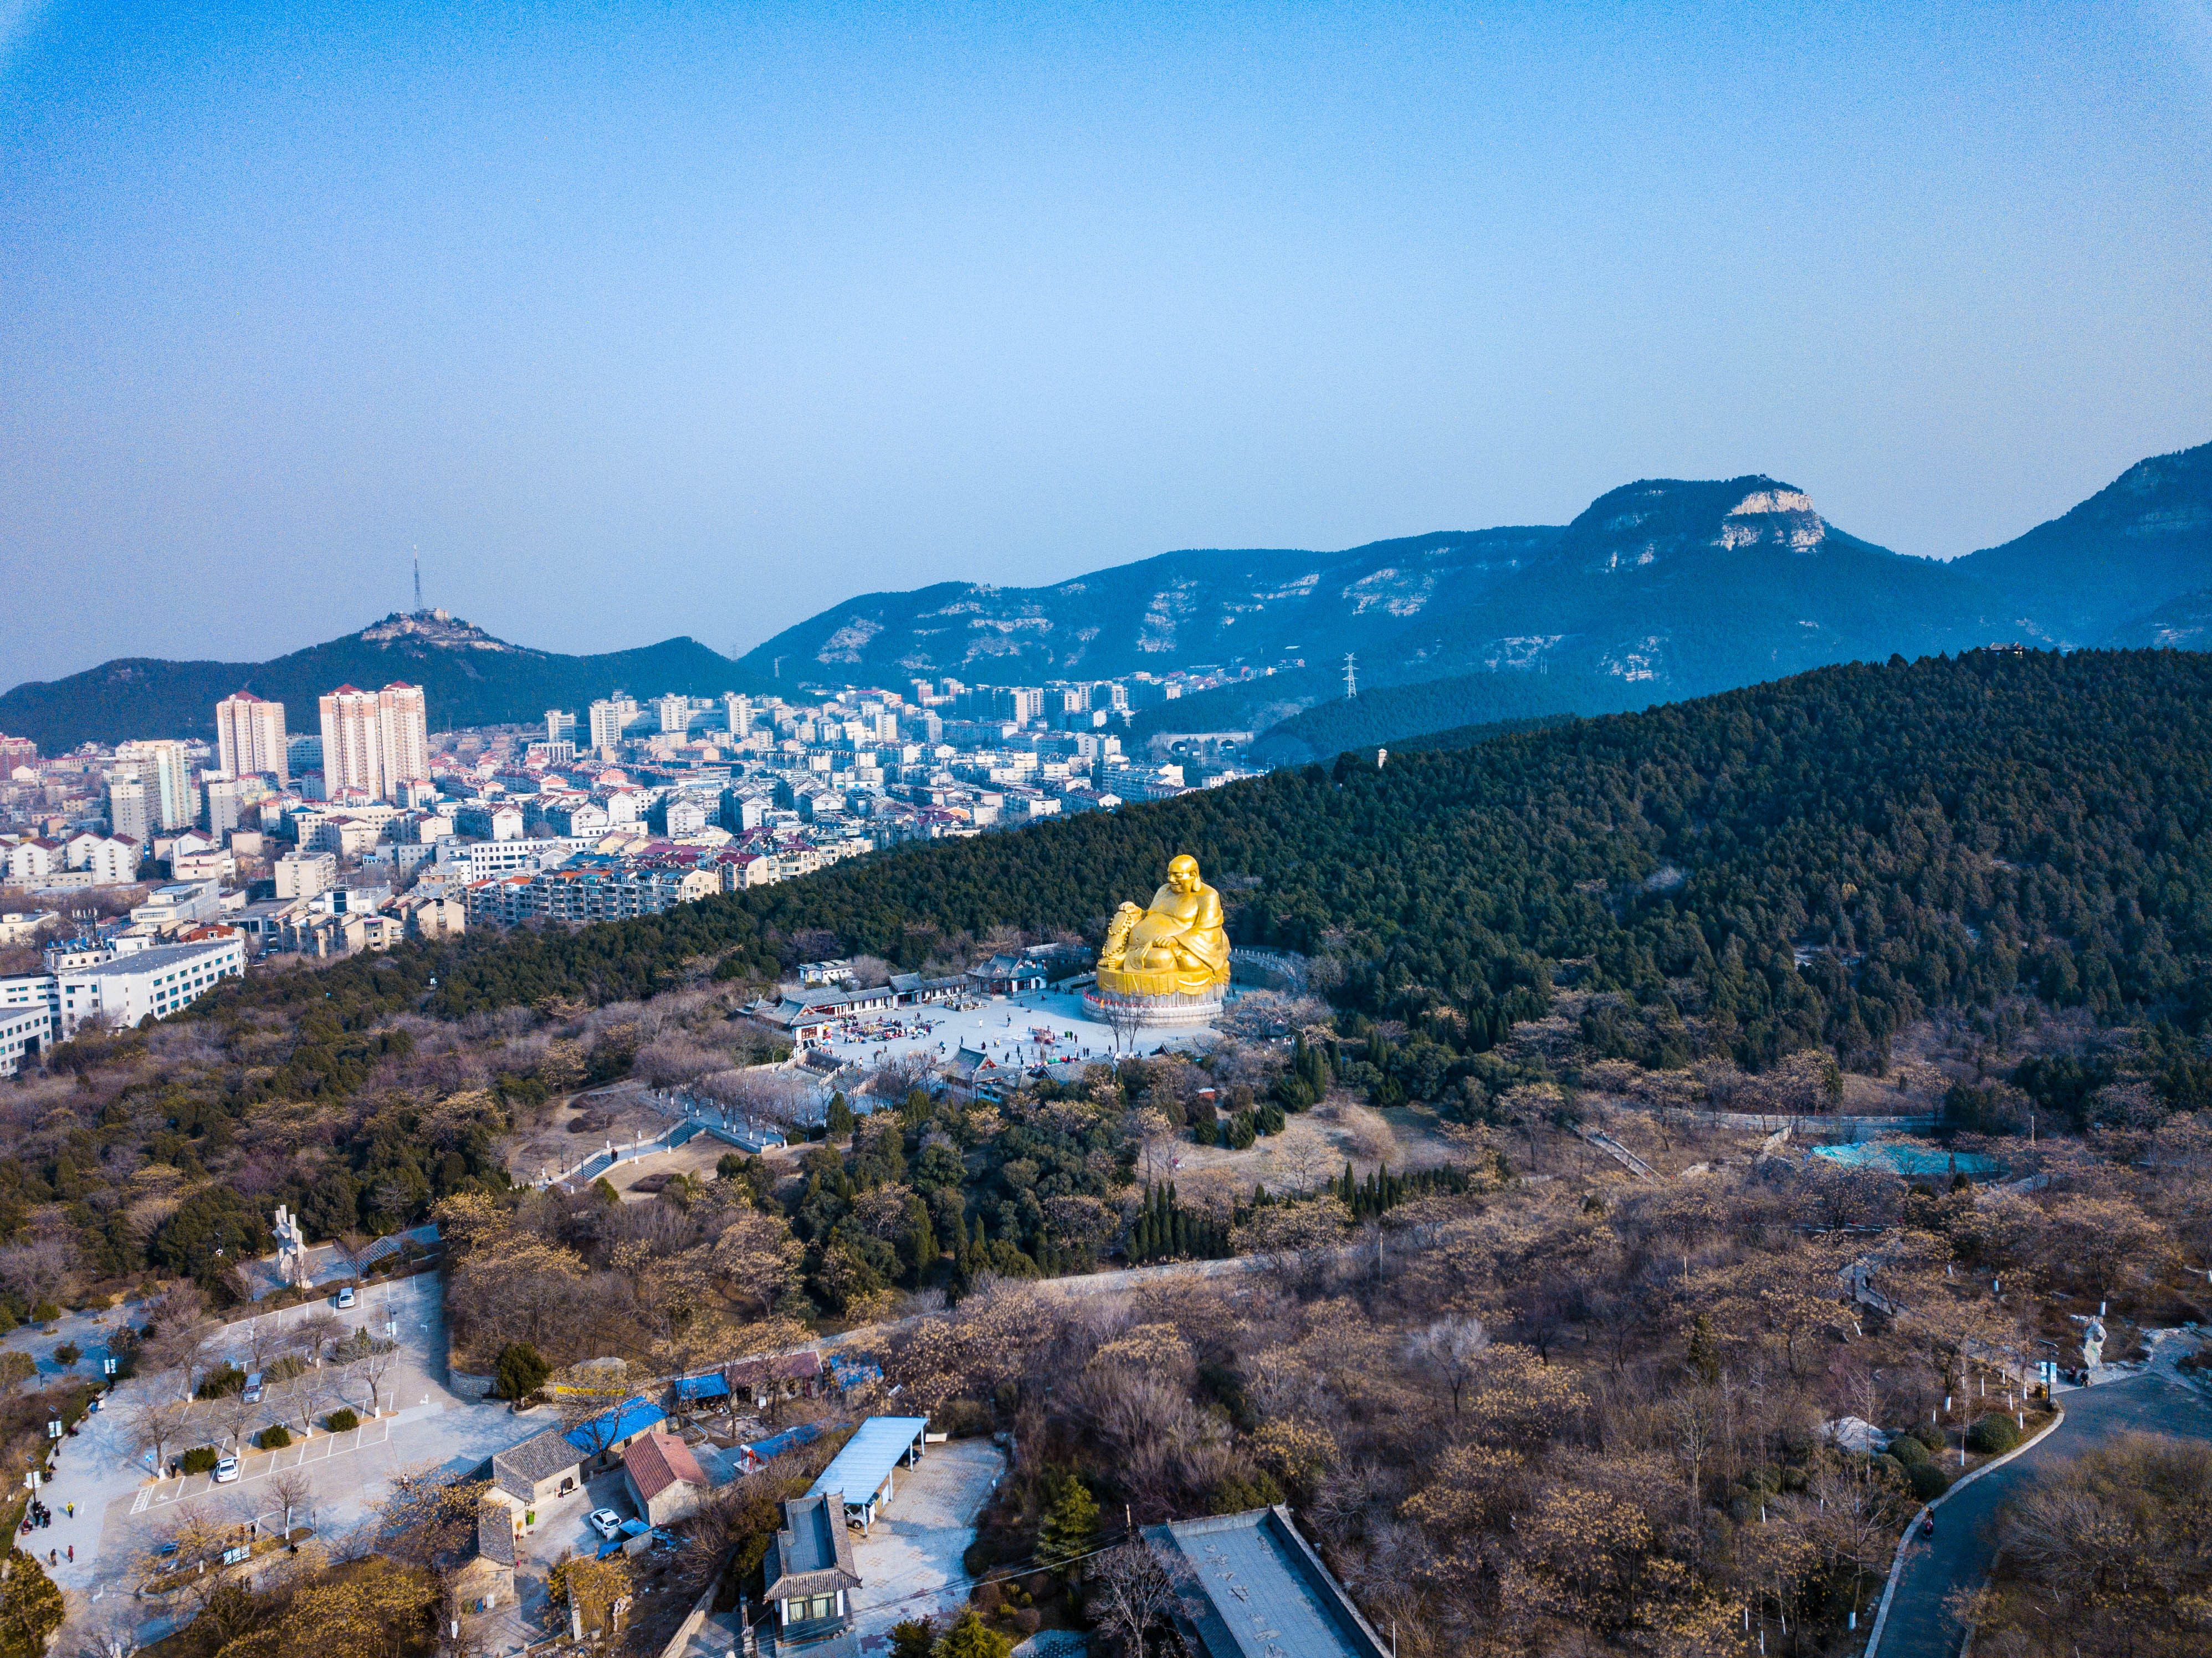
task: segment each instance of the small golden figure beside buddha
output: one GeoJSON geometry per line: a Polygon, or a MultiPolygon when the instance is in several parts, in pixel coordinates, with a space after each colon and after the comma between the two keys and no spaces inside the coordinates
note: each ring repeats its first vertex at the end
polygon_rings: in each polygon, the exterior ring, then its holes
{"type": "Polygon", "coordinates": [[[1230,950],[1219,893],[1203,883],[1196,859],[1183,853],[1170,860],[1167,882],[1157,890],[1147,909],[1126,902],[1114,916],[1097,963],[1097,993],[1113,998],[1196,998],[1217,1003],[1230,979],[1230,950]]]}

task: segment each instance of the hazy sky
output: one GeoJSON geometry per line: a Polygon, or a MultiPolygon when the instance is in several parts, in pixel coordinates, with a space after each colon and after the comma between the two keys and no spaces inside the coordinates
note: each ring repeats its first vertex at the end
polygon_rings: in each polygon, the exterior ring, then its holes
{"type": "Polygon", "coordinates": [[[2090,493],[2136,459],[2212,439],[2212,15],[2203,0],[2026,4],[1072,7],[746,5],[129,6],[0,3],[0,686],[125,654],[261,658],[339,634],[403,604],[415,545],[431,598],[518,641],[581,652],[687,633],[728,650],[855,592],[954,577],[1030,583],[1188,545],[1337,546],[1434,529],[1564,519],[1633,477],[1769,472],[1798,484],[1841,527],[1904,551],[1949,556],[2007,538],[2090,493]]]}

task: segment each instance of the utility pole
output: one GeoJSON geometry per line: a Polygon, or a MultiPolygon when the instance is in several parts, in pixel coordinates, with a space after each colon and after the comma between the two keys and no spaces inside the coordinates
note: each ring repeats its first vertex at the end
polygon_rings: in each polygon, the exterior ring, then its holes
{"type": "Polygon", "coordinates": [[[1358,693],[1356,676],[1356,656],[1348,653],[1344,659],[1344,668],[1345,694],[1346,701],[1356,700],[1358,693]]]}
{"type": "Polygon", "coordinates": [[[423,608],[420,569],[419,545],[414,550],[413,569],[413,579],[415,609],[418,614],[423,608]]]}

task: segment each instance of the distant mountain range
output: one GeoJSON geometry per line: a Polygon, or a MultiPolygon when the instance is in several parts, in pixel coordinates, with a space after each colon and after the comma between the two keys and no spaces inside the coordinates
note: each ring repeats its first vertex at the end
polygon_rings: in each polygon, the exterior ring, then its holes
{"type": "Polygon", "coordinates": [[[1896,554],[1834,528],[1798,487],[1759,474],[1723,481],[1645,480],[1606,493],[1569,525],[1432,533],[1328,553],[1283,550],[1180,550],[1037,589],[954,583],[851,598],[781,633],[733,664],[688,637],[611,654],[573,658],[523,648],[464,625],[397,616],[354,635],[260,665],[119,659],[61,681],[21,685],[0,698],[0,730],[30,736],[50,751],[83,741],[210,732],[214,701],[240,688],[286,702],[293,730],[313,730],[314,698],[348,679],[370,688],[399,677],[423,684],[439,726],[536,720],[548,706],[575,708],[618,687],[640,694],[788,690],[799,682],[901,685],[924,676],[1002,685],[1235,665],[1299,666],[1144,711],[1135,734],[1231,729],[1267,733],[1259,752],[1279,762],[1445,728],[1631,708],[1775,678],[1832,662],[1918,655],[2008,641],[2045,646],[2204,646],[2212,641],[2212,444],[2140,462],[2087,501],[2009,543],[1948,562],[1896,554]],[[1340,660],[1357,654],[1363,692],[1355,704],[1342,699],[1340,660]]]}
{"type": "MultiPolygon", "coordinates": [[[[1831,662],[1916,655],[2008,641],[2048,646],[2202,641],[2212,591],[2212,444],[2139,463],[2090,500],[2010,543],[1948,562],[1899,555],[1835,529],[1796,486],[1760,475],[1722,481],[1643,480],[1603,495],[1570,525],[1430,534],[1330,553],[1273,550],[1177,551],[1038,589],[956,583],[852,598],[780,634],[741,660],[763,672],[780,657],[787,677],[888,683],[941,674],[989,684],[1304,659],[1307,667],[1148,709],[1137,724],[1145,731],[1262,729],[1340,697],[1340,657],[1358,654],[1364,700],[1392,686],[1449,680],[1453,689],[1419,698],[1448,726],[1627,708],[1771,679],[1831,662]]],[[[1298,757],[1295,718],[1274,757],[1298,757]]],[[[1338,723],[1370,735],[1382,713],[1338,723]]]]}
{"type": "Polygon", "coordinates": [[[297,735],[319,732],[319,697],[348,682],[372,689],[398,680],[422,685],[434,729],[538,720],[552,707],[574,711],[619,688],[644,697],[673,691],[698,695],[763,691],[766,683],[688,636],[606,655],[567,656],[515,646],[463,622],[395,615],[353,635],[260,664],[118,659],[63,680],[21,683],[0,697],[0,732],[31,738],[46,753],[58,753],[88,740],[106,744],[151,736],[213,737],[215,703],[241,689],[285,705],[289,731],[297,735]]]}

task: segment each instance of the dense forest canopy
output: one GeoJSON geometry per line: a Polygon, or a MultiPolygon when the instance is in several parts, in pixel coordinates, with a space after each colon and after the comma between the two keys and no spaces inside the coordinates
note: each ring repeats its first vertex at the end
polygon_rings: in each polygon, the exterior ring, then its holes
{"type": "Polygon", "coordinates": [[[1654,1030],[1693,1003],[1741,1060],[1757,1066],[1808,1043],[1829,1043],[1848,1066],[1877,1066],[1897,1028],[1931,1005],[1975,1005],[2026,992],[2110,1019],[2149,1012],[2201,1029],[2212,1010],[2211,659],[2190,653],[1990,653],[1832,668],[1698,701],[1493,740],[1477,748],[1337,762],[1008,834],[906,848],[788,884],[575,932],[480,936],[229,987],[204,1005],[309,1004],[344,1026],[422,1003],[447,1017],[519,1004],[597,1002],[649,994],[713,960],[724,977],[775,974],[809,929],[903,965],[995,927],[1097,932],[1117,902],[1151,891],[1170,855],[1189,849],[1228,900],[1235,938],[1317,954],[1334,997],[1349,1010],[1417,1021],[1479,1048],[1511,1017],[1532,1017],[1553,978],[1631,993],[1654,1030]]]}

